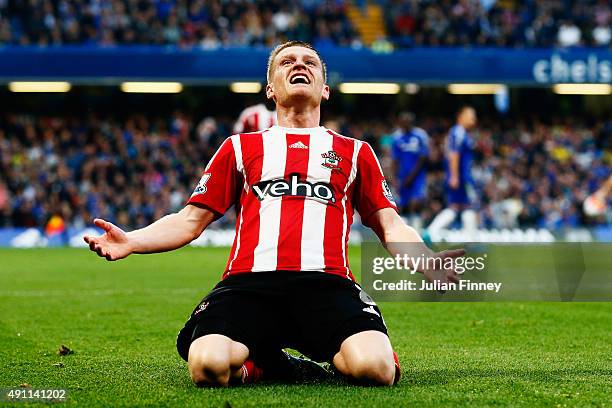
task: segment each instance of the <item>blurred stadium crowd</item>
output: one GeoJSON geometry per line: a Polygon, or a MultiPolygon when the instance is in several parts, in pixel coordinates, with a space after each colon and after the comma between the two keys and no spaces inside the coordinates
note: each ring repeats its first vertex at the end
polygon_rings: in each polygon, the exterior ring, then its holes
{"type": "MultiPolygon", "coordinates": [[[[124,120],[92,117],[87,118],[49,117],[6,114],[0,117],[0,227],[43,227],[53,215],[61,217],[67,225],[79,228],[90,224],[93,217],[101,217],[127,228],[141,227],[166,214],[181,208],[197,182],[206,163],[222,140],[231,133],[232,120],[208,117],[198,122],[177,111],[170,117],[150,119],[142,115],[133,115],[124,120]]],[[[478,148],[474,173],[479,201],[477,205],[481,227],[546,227],[552,229],[578,226],[597,221],[583,219],[580,209],[582,201],[612,172],[610,157],[612,137],[612,122],[588,124],[574,120],[560,120],[550,125],[534,121],[507,122],[484,118],[475,132],[478,148]]],[[[444,205],[443,144],[452,120],[438,117],[425,117],[418,124],[430,133],[427,204],[421,214],[426,225],[444,205]]],[[[326,121],[327,126],[336,128],[342,133],[370,142],[377,149],[386,173],[391,178],[389,148],[395,129],[392,121],[339,118],[326,121]]]]}
{"type": "Polygon", "coordinates": [[[465,46],[469,45],[507,47],[533,47],[566,46],[609,46],[611,35],[612,14],[609,0],[588,0],[584,1],[562,0],[544,0],[506,1],[498,0],[420,1],[389,0],[387,7],[387,25],[391,30],[391,36],[398,47],[422,46],[465,46]]]}
{"type": "Polygon", "coordinates": [[[356,38],[344,12],[344,1],[295,1],[267,0],[263,1],[179,0],[34,0],[26,1],[0,0],[0,43],[51,45],[62,44],[87,44],[107,46],[118,44],[138,44],[196,46],[206,49],[213,49],[223,46],[273,45],[288,38],[312,41],[318,47],[330,45],[351,45],[356,38]]]}
{"type": "MultiPolygon", "coordinates": [[[[40,45],[81,44],[108,46],[126,44],[174,45],[207,49],[230,46],[274,45],[289,38],[312,42],[318,49],[337,46],[363,47],[363,41],[346,11],[352,7],[365,12],[366,1],[324,0],[261,0],[64,0],[0,0],[0,44],[40,45]]],[[[384,11],[384,23],[378,39],[371,45],[380,50],[418,46],[491,46],[514,47],[567,46],[610,46],[612,15],[609,0],[379,0],[370,3],[384,11]]]]}

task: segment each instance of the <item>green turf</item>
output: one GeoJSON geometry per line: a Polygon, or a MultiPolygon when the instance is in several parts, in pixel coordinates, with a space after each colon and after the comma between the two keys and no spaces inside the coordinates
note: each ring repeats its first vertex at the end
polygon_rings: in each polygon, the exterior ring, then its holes
{"type": "MultiPolygon", "coordinates": [[[[0,250],[0,388],[27,383],[35,387],[61,387],[69,390],[69,402],[87,406],[145,405],[154,406],[311,406],[315,407],[344,406],[611,406],[612,390],[612,303],[388,303],[380,304],[403,367],[403,377],[398,386],[377,388],[331,385],[261,385],[221,389],[198,389],[191,384],[185,364],[175,352],[175,336],[196,303],[216,282],[225,263],[227,249],[198,249],[188,248],[168,254],[136,256],[120,262],[108,263],[83,250],[0,250]],[[60,357],[56,351],[61,344],[69,346],[75,354],[60,357]]],[[[358,249],[352,249],[353,265],[358,268],[358,249]]]]}

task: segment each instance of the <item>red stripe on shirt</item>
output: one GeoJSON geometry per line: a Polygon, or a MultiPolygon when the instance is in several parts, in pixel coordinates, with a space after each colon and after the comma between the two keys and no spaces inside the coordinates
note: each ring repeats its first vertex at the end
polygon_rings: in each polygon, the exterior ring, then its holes
{"type": "Polygon", "coordinates": [[[246,182],[248,186],[248,192],[244,191],[242,193],[240,202],[243,209],[242,216],[242,224],[240,238],[240,242],[236,258],[232,264],[232,268],[226,272],[225,277],[234,272],[246,272],[252,269],[254,261],[254,252],[259,240],[260,219],[259,212],[261,204],[253,192],[250,186],[259,182],[262,173],[263,159],[263,142],[261,133],[254,133],[250,134],[241,134],[240,139],[244,169],[244,171],[247,176],[246,182]]]}
{"type": "Polygon", "coordinates": [[[244,183],[244,179],[243,182],[239,187],[241,188],[235,193],[240,196],[235,204],[236,219],[235,238],[232,245],[226,266],[225,272],[230,271],[230,265],[232,265],[236,257],[236,252],[239,248],[238,243],[240,238],[242,234],[242,208],[241,204],[242,200],[242,197],[245,192],[243,187],[244,183]]]}
{"type": "Polygon", "coordinates": [[[259,113],[255,113],[253,116],[254,122],[253,129],[251,130],[256,131],[260,130],[259,125],[259,118],[260,114],[259,113]]]}

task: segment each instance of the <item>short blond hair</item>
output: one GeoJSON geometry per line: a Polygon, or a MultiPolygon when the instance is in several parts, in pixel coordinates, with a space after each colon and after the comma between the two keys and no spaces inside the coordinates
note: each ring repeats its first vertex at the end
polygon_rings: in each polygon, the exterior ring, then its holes
{"type": "Polygon", "coordinates": [[[292,40],[279,45],[274,48],[271,52],[268,59],[267,68],[267,81],[270,82],[274,60],[279,53],[283,50],[287,48],[296,46],[299,47],[303,47],[311,50],[315,52],[321,63],[323,75],[323,80],[326,81],[327,75],[327,69],[326,65],[324,61],[317,50],[309,43],[302,41],[296,40],[292,40]]]}

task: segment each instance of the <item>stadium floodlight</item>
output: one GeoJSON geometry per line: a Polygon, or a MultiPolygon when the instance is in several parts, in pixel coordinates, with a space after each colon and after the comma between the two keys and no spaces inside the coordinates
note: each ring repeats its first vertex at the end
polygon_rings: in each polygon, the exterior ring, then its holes
{"type": "Polygon", "coordinates": [[[123,92],[130,93],[180,93],[183,89],[183,84],[176,82],[123,82],[120,87],[123,92]]]}
{"type": "Polygon", "coordinates": [[[449,84],[448,87],[448,91],[450,94],[461,95],[469,95],[496,94],[506,86],[502,84],[449,84]]]}
{"type": "Polygon", "coordinates": [[[339,92],[347,94],[395,94],[399,93],[401,88],[399,84],[393,83],[341,83],[339,86],[339,92]]]}
{"type": "Polygon", "coordinates": [[[581,84],[575,83],[567,83],[563,84],[556,84],[553,86],[553,90],[556,94],[569,95],[608,95],[612,94],[612,85],[608,84],[601,84],[585,83],[581,84]]]}
{"type": "Polygon", "coordinates": [[[43,93],[64,92],[68,92],[71,88],[71,84],[67,82],[41,82],[37,81],[33,82],[23,82],[20,81],[16,82],[10,82],[8,85],[8,89],[12,92],[31,92],[43,93]]]}
{"type": "Polygon", "coordinates": [[[262,88],[262,84],[258,82],[234,82],[230,84],[230,90],[235,93],[259,93],[262,88]]]}
{"type": "Polygon", "coordinates": [[[418,84],[412,83],[408,83],[404,85],[404,89],[407,94],[416,94],[419,92],[420,88],[418,84]]]}

